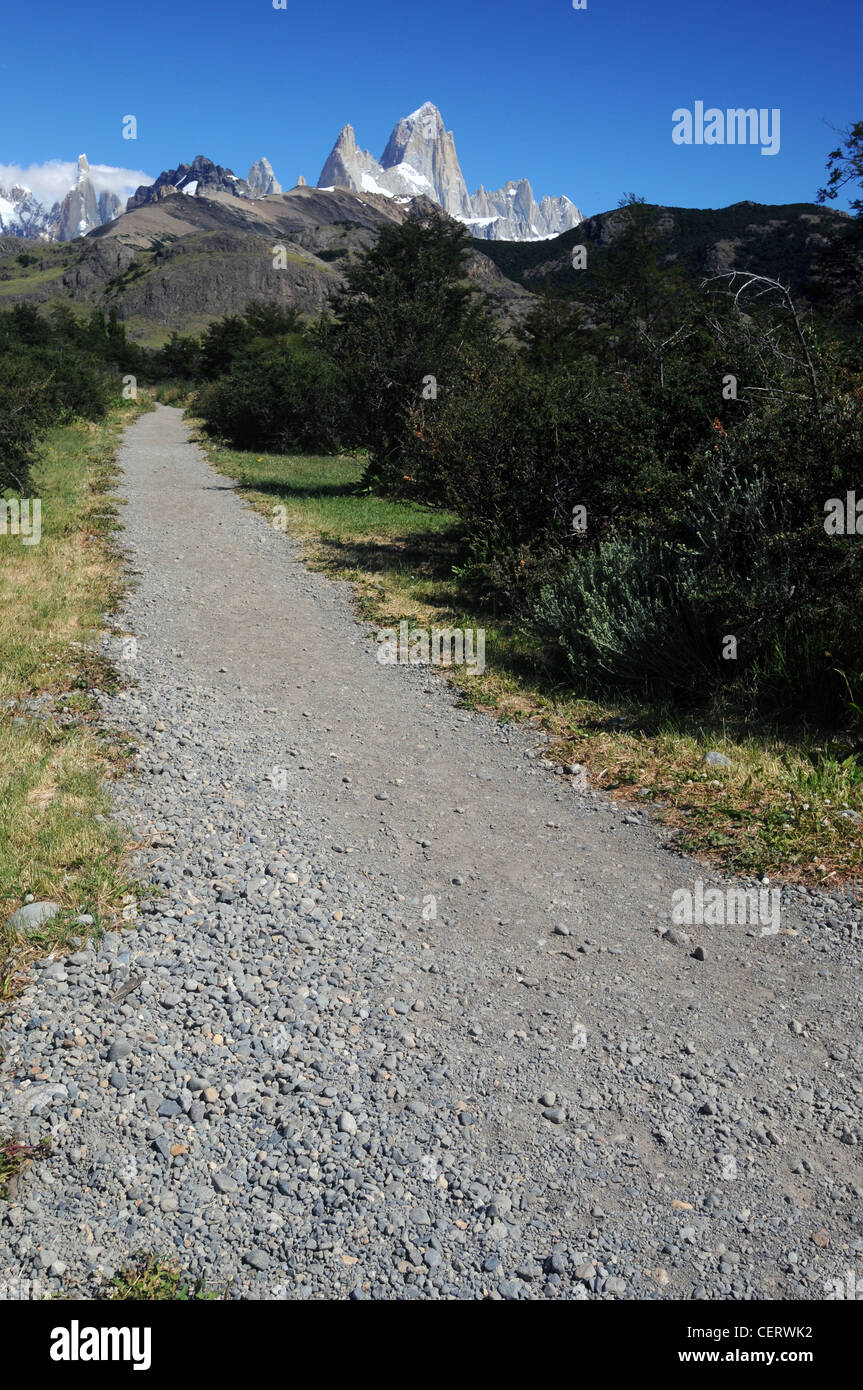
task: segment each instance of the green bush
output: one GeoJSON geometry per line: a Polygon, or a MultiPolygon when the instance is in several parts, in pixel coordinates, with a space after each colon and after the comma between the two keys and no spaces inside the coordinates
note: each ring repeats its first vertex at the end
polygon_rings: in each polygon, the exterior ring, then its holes
{"type": "Polygon", "coordinates": [[[283,342],[263,347],[259,353],[239,359],[230,372],[199,391],[192,407],[203,420],[207,432],[239,449],[255,449],[283,452],[293,451],[330,452],[339,450],[345,431],[344,392],[338,371],[330,359],[314,347],[283,342]]]}
{"type": "Polygon", "coordinates": [[[114,324],[94,315],[88,324],[80,325],[70,316],[56,315],[53,323],[41,317],[31,305],[20,305],[0,315],[0,490],[26,490],[29,469],[42,433],[49,426],[79,417],[94,419],[103,415],[119,384],[116,374],[108,364],[108,357],[124,339],[114,324]],[[105,349],[105,357],[87,345],[95,341],[105,349]]]}
{"type": "Polygon", "coordinates": [[[8,354],[0,354],[0,494],[9,489],[22,492],[27,491],[27,479],[44,418],[44,400],[40,384],[25,362],[8,354]]]}
{"type": "Polygon", "coordinates": [[[705,706],[727,698],[743,711],[834,725],[860,723],[849,691],[859,690],[863,671],[863,548],[856,536],[829,536],[824,527],[824,502],[853,488],[863,451],[863,402],[860,391],[831,396],[817,416],[806,402],[786,402],[749,421],[699,460],[701,475],[667,536],[620,531],[581,555],[541,591],[531,623],[551,659],[584,688],[621,685],[705,706]],[[726,638],[737,639],[737,659],[724,659],[726,638]]]}
{"type": "Polygon", "coordinates": [[[405,483],[419,499],[454,510],[467,526],[475,563],[491,590],[518,606],[540,581],[593,539],[608,535],[621,518],[650,513],[654,524],[665,484],[646,408],[620,377],[601,379],[587,365],[542,373],[534,371],[519,357],[494,349],[476,349],[465,355],[459,389],[441,394],[439,400],[419,403],[409,413],[411,428],[403,456],[405,483]],[[586,507],[586,532],[574,531],[573,507],[586,507]]]}

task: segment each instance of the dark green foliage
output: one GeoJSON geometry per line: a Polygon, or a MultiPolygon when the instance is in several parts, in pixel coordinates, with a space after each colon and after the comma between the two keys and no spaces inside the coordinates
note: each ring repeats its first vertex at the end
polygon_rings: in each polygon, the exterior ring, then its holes
{"type": "Polygon", "coordinates": [[[194,401],[195,412],[201,416],[209,433],[238,448],[285,451],[333,452],[340,448],[346,427],[343,387],[336,367],[326,355],[314,346],[281,340],[240,358],[229,373],[201,389],[194,401]]]}
{"type": "Polygon", "coordinates": [[[39,436],[44,415],[41,382],[29,363],[9,353],[0,352],[0,495],[8,489],[26,492],[28,472],[39,436]]]}
{"type": "MultiPolygon", "coordinates": [[[[763,205],[747,201],[723,209],[694,209],[648,205],[660,220],[661,234],[658,249],[663,270],[676,266],[695,284],[715,268],[718,247],[732,250],[736,265],[783,280],[799,296],[818,248],[812,232],[819,237],[839,235],[846,220],[839,212],[810,203],[763,205]]],[[[611,231],[620,221],[616,210],[590,218],[551,242],[520,242],[474,241],[474,248],[493,260],[505,275],[537,293],[546,288],[577,296],[596,289],[596,276],[612,243],[611,231]],[[571,261],[572,247],[585,244],[588,251],[588,270],[574,270],[571,261]]]]}
{"type": "Polygon", "coordinates": [[[199,378],[201,371],[201,345],[199,340],[193,337],[172,332],[168,342],[153,354],[152,372],[157,377],[180,381],[192,381],[199,378]]]}
{"type": "Polygon", "coordinates": [[[210,324],[204,333],[201,341],[200,368],[201,374],[205,380],[212,381],[230,371],[236,359],[248,346],[256,334],[244,316],[229,315],[210,324]]]}
{"type": "MultiPolygon", "coordinates": [[[[21,304],[0,315],[0,493],[9,488],[20,491],[27,489],[28,473],[41,435],[49,426],[79,417],[95,419],[103,415],[119,387],[117,359],[123,356],[126,345],[123,329],[112,316],[107,319],[96,310],[89,320],[81,323],[68,311],[55,311],[50,320],[40,316],[33,306],[21,304]]],[[[135,363],[140,349],[131,349],[135,363]]]]}
{"type": "Polygon", "coordinates": [[[410,417],[412,427],[403,458],[409,486],[420,500],[436,502],[457,512],[467,526],[475,560],[490,589],[518,604],[550,567],[585,544],[585,536],[573,530],[573,507],[587,508],[587,538],[606,534],[625,514],[631,518],[651,496],[657,499],[662,481],[659,459],[652,441],[650,414],[622,378],[601,378],[588,369],[535,373],[513,354],[485,348],[466,356],[465,390],[413,408],[410,417]]]}
{"type": "Polygon", "coordinates": [[[805,287],[806,293],[811,302],[841,330],[850,328],[854,333],[846,333],[858,362],[860,358],[860,334],[863,329],[863,216],[859,216],[846,224],[839,233],[818,249],[813,259],[810,276],[805,287]]]}
{"type": "Polygon", "coordinates": [[[830,496],[846,494],[836,477],[853,480],[848,470],[863,459],[863,401],[859,392],[836,397],[818,420],[805,403],[790,403],[752,418],[705,459],[703,473],[667,536],[620,531],[574,562],[540,593],[532,623],[553,661],[564,666],[583,688],[623,685],[699,705],[731,700],[744,711],[837,725],[850,716],[847,685],[858,688],[863,666],[863,549],[855,536],[831,537],[824,530],[824,506],[830,496]],[[723,659],[723,643],[728,636],[737,638],[737,659],[723,659]]]}
{"type": "Polygon", "coordinates": [[[386,226],[373,246],[345,268],[347,286],[333,301],[335,320],[326,333],[326,343],[345,380],[354,443],[370,449],[367,479],[394,492],[400,490],[404,472],[402,455],[412,409],[422,398],[425,378],[434,377],[442,396],[458,391],[462,372],[462,355],[471,344],[493,340],[496,331],[466,278],[470,242],[463,228],[440,215],[411,215],[399,226],[386,226]]]}
{"type": "MultiPolygon", "coordinates": [[[[249,303],[243,315],[228,315],[210,324],[203,335],[197,360],[192,352],[193,339],[179,339],[173,349],[168,345],[168,360],[182,352],[181,363],[186,369],[192,369],[207,381],[213,381],[226,374],[258,343],[302,335],[303,325],[301,317],[295,309],[260,301],[249,303]]],[[[161,361],[166,361],[164,348],[161,361]]]]}

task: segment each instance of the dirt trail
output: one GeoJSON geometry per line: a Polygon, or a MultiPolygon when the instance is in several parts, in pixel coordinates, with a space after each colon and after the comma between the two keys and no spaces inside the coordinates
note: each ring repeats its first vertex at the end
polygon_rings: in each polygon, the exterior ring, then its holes
{"type": "MultiPolygon", "coordinates": [[[[196,1118],[189,1079],[177,1100],[196,1136],[188,1161],[201,1183],[220,1165],[251,1186],[248,1204],[225,1194],[237,1235],[212,1248],[185,1222],[167,1237],[250,1296],[428,1296],[823,1297],[824,1280],[859,1261],[860,919],[844,904],[794,890],[783,895],[781,932],[763,937],[758,926],[691,926],[677,944],[666,938],[674,890],[722,882],[707,868],[669,853],[650,821],[541,768],[537,735],[461,710],[442,682],[425,671],[378,665],[373,637],[352,618],[347,589],[305,569],[296,546],[244,505],[191,442],[180,411],[161,406],[131,426],[121,452],[127,538],[138,581],[123,622],[138,638],[134,691],[110,704],[110,718],[142,736],[141,779],[120,796],[119,812],[157,843],[138,862],[170,880],[134,935],[125,968],[153,969],[155,997],[122,1009],[121,1027],[159,1053],[189,1049],[223,1096],[231,1091],[229,1027],[209,1042],[201,989],[220,990],[219,969],[232,970],[226,1014],[248,1041],[306,1016],[287,985],[315,989],[332,969],[358,1012],[338,1045],[326,1019],[276,1067],[273,1105],[308,1107],[309,1076],[336,1094],[320,1098],[336,1138],[315,1138],[313,1166],[352,1142],[355,1179],[322,1177],[320,1191],[234,1169],[240,1093],[196,1118]],[[197,1013],[169,1004],[170,1025],[157,1026],[160,972],[188,975],[204,927],[214,953],[213,978],[202,972],[197,1013]],[[383,1194],[388,1221],[370,1224],[354,1189],[364,1169],[383,1194]],[[337,1227],[349,1265],[323,1259],[313,1214],[337,1227]],[[267,860],[281,857],[299,870],[273,902],[267,860]],[[382,1034],[376,1062],[349,1050],[374,1027],[382,1034]],[[179,963],[169,968],[147,936],[166,929],[179,963]],[[269,978],[258,979],[255,960],[266,938],[269,978]]],[[[162,1196],[129,1197],[128,1189],[98,1198],[105,1263],[117,1264],[126,1215],[139,1245],[163,1232],[162,1196]]],[[[45,1243],[43,1219],[67,1266],[72,1227],[95,1212],[70,1148],[69,1173],[83,1192],[62,1215],[46,1187],[26,1223],[25,1265],[45,1243]]],[[[120,1114],[143,1153],[129,1095],[109,1089],[97,1115],[61,1110],[61,1123],[92,1151],[120,1114]]],[[[83,965],[65,988],[96,1019],[99,1001],[83,965]]],[[[189,1172],[169,1165],[156,1192],[181,1193],[189,1172]]],[[[263,1072],[244,1042],[238,1055],[257,1084],[263,1072]]],[[[71,1049],[55,1055],[50,1077],[62,1085],[71,1049]]],[[[129,1076],[133,1099],[165,1088],[129,1076]]],[[[13,1039],[12,1066],[29,1056],[24,1031],[13,1039]]],[[[117,1018],[92,1035],[105,1048],[116,1034],[117,1018]]],[[[35,1006],[32,993],[19,1009],[19,1030],[35,1006]]],[[[51,1018],[72,1006],[61,994],[51,1018]]]]}

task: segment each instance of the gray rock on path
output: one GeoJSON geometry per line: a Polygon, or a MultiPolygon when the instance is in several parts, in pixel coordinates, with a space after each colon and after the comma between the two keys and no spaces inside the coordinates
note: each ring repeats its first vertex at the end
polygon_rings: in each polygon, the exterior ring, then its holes
{"type": "Polygon", "coordinates": [[[55,902],[45,901],[28,903],[17,909],[8,920],[7,925],[11,930],[26,933],[36,931],[46,923],[54,919],[60,912],[60,905],[55,902]]]}

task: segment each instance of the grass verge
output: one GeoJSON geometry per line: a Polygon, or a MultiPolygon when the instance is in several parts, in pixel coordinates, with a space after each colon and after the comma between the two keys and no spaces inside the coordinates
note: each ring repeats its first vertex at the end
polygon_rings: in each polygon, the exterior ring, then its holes
{"type": "Polygon", "coordinates": [[[651,804],[685,851],[718,863],[730,872],[776,875],[821,886],[859,885],[863,852],[863,767],[842,739],[733,724],[630,701],[598,703],[552,681],[534,644],[500,617],[483,609],[460,571],[466,563],[466,536],[456,517],[417,505],[357,493],[362,466],[350,458],[263,455],[220,448],[203,436],[201,440],[218,470],[237,481],[246,499],[302,543],[311,566],[353,584],[359,616],[380,625],[485,627],[487,668],[481,676],[446,675],[460,687],[465,703],[507,720],[530,721],[550,736],[549,756],[561,764],[583,764],[594,783],[622,800],[651,804]],[[730,759],[730,769],[704,768],[704,754],[713,749],[730,759]]]}
{"type": "Polygon", "coordinates": [[[117,474],[113,461],[120,432],[146,404],[117,406],[99,423],[80,422],[52,430],[45,439],[29,490],[42,503],[42,536],[39,544],[24,546],[19,536],[0,535],[0,1003],[17,991],[20,973],[32,957],[67,948],[72,937],[86,935],[88,929],[73,921],[78,914],[91,915],[96,933],[114,917],[130,887],[121,865],[125,845],[120,830],[108,820],[109,802],[102,783],[127,765],[131,747],[110,739],[100,727],[91,688],[116,688],[121,678],[92,651],[91,638],[119,601],[122,580],[114,541],[120,523],[111,490],[117,474]],[[8,917],[28,896],[59,903],[60,914],[26,937],[8,929],[8,917]]]}

